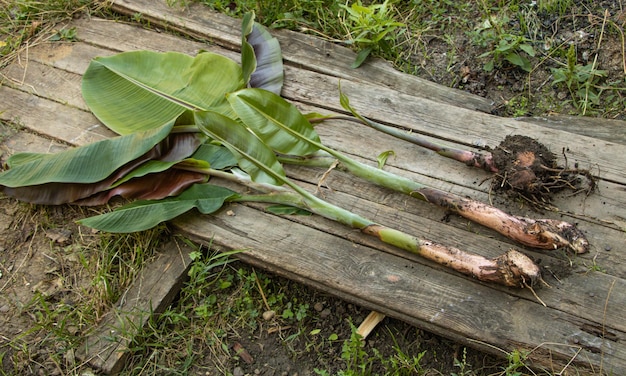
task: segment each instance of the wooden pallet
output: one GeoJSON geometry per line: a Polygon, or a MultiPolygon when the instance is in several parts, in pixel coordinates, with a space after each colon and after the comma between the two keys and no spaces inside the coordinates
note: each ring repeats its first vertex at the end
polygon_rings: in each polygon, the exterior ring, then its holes
{"type": "MultiPolygon", "coordinates": [[[[285,31],[274,31],[281,44],[286,61],[284,96],[305,111],[343,113],[338,100],[338,81],[354,106],[365,116],[409,129],[455,147],[471,148],[475,144],[496,145],[509,134],[523,134],[538,139],[558,153],[567,148],[567,162],[589,168],[600,178],[598,191],[590,196],[560,197],[554,202],[561,210],[540,215],[576,222],[592,243],[590,254],[573,257],[563,251],[539,252],[514,245],[494,232],[455,216],[444,222],[445,211],[361,181],[340,172],[332,172],[322,193],[326,200],[400,230],[493,258],[514,246],[555,270],[543,276],[551,287],[539,286],[536,297],[529,289],[511,289],[481,283],[361,235],[350,229],[319,217],[280,217],[265,212],[262,205],[231,204],[222,212],[206,217],[193,212],[172,222],[173,227],[193,240],[226,250],[246,249],[237,256],[249,263],[476,348],[499,355],[515,349],[528,351],[532,364],[558,372],[569,366],[615,374],[626,374],[626,319],[626,266],[622,263],[626,233],[626,148],[623,123],[592,120],[603,135],[596,136],[592,127],[577,127],[573,118],[571,129],[550,121],[525,122],[488,115],[489,103],[483,99],[399,73],[383,62],[374,61],[357,70],[349,68],[354,56],[349,50],[309,36],[285,31]],[[593,263],[603,268],[604,273],[588,271],[593,263]]],[[[186,9],[168,8],[163,1],[114,1],[115,10],[128,14],[140,13],[162,32],[102,19],[79,19],[66,26],[77,28],[78,42],[50,42],[28,49],[16,62],[2,71],[0,91],[0,119],[21,124],[25,130],[6,139],[2,146],[12,151],[53,151],[115,136],[90,114],[80,94],[80,79],[92,57],[139,49],[182,52],[194,55],[202,48],[238,60],[239,21],[196,6],[186,9]],[[165,30],[172,29],[196,39],[171,36],[165,30]]],[[[435,187],[488,202],[488,184],[479,184],[488,175],[353,123],[334,121],[315,127],[325,144],[373,165],[378,154],[389,149],[397,153],[384,168],[435,187]]],[[[86,342],[83,357],[107,373],[119,368],[124,348],[117,343],[107,357],[96,356],[112,345],[102,338],[102,328],[111,328],[109,321],[86,342]]],[[[322,172],[304,168],[289,168],[287,173],[314,191],[322,172]]],[[[538,216],[522,207],[505,206],[512,214],[538,216]]],[[[152,308],[147,299],[137,308],[146,312],[152,308]]],[[[148,269],[160,274],[161,265],[148,269]]],[[[496,197],[496,205],[505,203],[496,197]]]]}

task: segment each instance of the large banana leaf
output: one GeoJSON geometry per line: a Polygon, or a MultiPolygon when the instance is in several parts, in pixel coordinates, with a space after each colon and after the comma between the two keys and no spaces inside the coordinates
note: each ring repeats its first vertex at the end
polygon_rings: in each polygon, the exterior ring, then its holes
{"type": "Polygon", "coordinates": [[[37,185],[51,182],[74,183],[91,183],[100,181],[106,178],[123,165],[140,157],[150,151],[154,146],[167,137],[172,128],[173,120],[163,125],[146,131],[104,140],[83,146],[69,149],[55,154],[27,154],[27,158],[23,158],[17,155],[9,159],[10,169],[0,173],[0,185],[7,187],[16,187],[37,185]]]}
{"type": "Polygon", "coordinates": [[[162,124],[166,121],[172,121],[188,110],[211,110],[230,115],[232,111],[225,98],[226,94],[244,87],[241,67],[233,61],[223,56],[206,52],[200,53],[195,57],[175,52],[161,53],[149,51],[131,51],[108,57],[98,57],[92,60],[83,77],[82,88],[83,97],[95,116],[111,129],[120,134],[125,134],[150,129],[162,124]]]}
{"type": "MultiPolygon", "coordinates": [[[[11,169],[0,174],[0,190],[6,194],[24,201],[41,204],[52,204],[73,203],[83,205],[97,205],[106,203],[108,199],[116,195],[121,195],[128,198],[160,198],[179,193],[182,187],[205,180],[206,173],[185,174],[177,173],[176,178],[163,177],[163,182],[156,181],[154,174],[162,173],[196,152],[207,137],[200,133],[171,133],[161,140],[162,134],[152,135],[155,130],[126,135],[54,154],[40,154],[30,153],[23,155],[18,154],[10,158],[11,169]],[[153,142],[157,143],[146,151],[153,142]]],[[[204,168],[208,169],[209,162],[204,161],[204,168]]],[[[171,125],[162,129],[169,130],[171,125]]]]}
{"type": "Polygon", "coordinates": [[[129,232],[142,231],[153,227],[160,223],[176,217],[194,208],[205,214],[213,213],[222,207],[225,201],[238,197],[237,193],[226,188],[207,184],[195,184],[186,190],[178,196],[156,201],[152,200],[146,200],[136,201],[115,211],[92,217],[79,221],[83,225],[109,232],[129,232]]]}
{"type": "Polygon", "coordinates": [[[231,152],[238,161],[239,167],[251,176],[252,180],[256,182],[277,185],[282,185],[286,176],[282,166],[271,149],[265,144],[253,133],[241,124],[234,120],[219,113],[210,111],[201,111],[195,113],[196,119],[196,125],[209,136],[223,145],[231,152]]]}
{"type": "Polygon", "coordinates": [[[238,116],[243,122],[248,127],[262,140],[274,150],[283,154],[300,156],[310,154],[318,150],[321,143],[319,136],[304,115],[293,105],[278,95],[262,89],[244,89],[228,95],[228,100],[238,116]]]}

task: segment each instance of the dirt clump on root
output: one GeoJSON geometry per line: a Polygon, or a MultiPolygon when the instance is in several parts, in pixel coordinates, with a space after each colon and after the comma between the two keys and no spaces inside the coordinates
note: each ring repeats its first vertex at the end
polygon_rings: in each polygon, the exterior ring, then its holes
{"type": "Polygon", "coordinates": [[[589,195],[595,188],[595,179],[588,170],[559,166],[556,155],[549,150],[546,146],[534,139],[523,135],[509,135],[491,152],[495,165],[498,170],[492,181],[492,190],[497,191],[503,191],[530,202],[534,208],[545,208],[552,201],[552,195],[566,189],[572,190],[576,194],[583,192],[589,195]]]}

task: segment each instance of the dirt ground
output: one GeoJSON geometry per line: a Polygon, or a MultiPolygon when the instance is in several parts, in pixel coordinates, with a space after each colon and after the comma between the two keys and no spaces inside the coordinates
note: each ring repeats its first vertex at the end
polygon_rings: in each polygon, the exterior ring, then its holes
{"type": "MultiPolygon", "coordinates": [[[[580,97],[563,83],[553,85],[554,75],[553,68],[565,69],[566,55],[570,46],[574,47],[576,63],[580,67],[593,65],[596,70],[604,72],[605,76],[594,83],[600,86],[610,83],[623,88],[626,67],[623,32],[626,21],[626,7],[623,0],[584,1],[576,0],[573,12],[560,16],[554,13],[540,12],[529,14],[524,25],[514,16],[506,23],[506,30],[528,31],[525,36],[530,40],[543,41],[543,45],[534,44],[535,56],[529,58],[533,69],[528,73],[504,60],[491,71],[482,69],[490,57],[479,57],[490,50],[479,46],[473,41],[477,36],[462,32],[454,34],[454,43],[450,46],[449,37],[434,29],[429,29],[418,38],[419,43],[410,43],[405,47],[404,58],[416,66],[417,75],[443,85],[460,89],[493,100],[493,114],[509,117],[532,116],[547,116],[557,114],[578,115],[582,113],[580,97]],[[557,46],[557,53],[549,49],[557,46]]],[[[599,104],[590,103],[585,109],[585,115],[600,116],[622,120],[626,119],[624,90],[605,92],[599,104]]],[[[468,19],[481,20],[482,14],[468,15],[468,19]]],[[[495,19],[502,19],[498,13],[493,13],[495,19]]],[[[527,12],[522,6],[519,12],[527,12]]],[[[531,7],[538,2],[529,2],[531,7]]],[[[452,18],[452,22],[463,22],[452,18]]]]}
{"type": "MultiPolygon", "coordinates": [[[[84,212],[74,207],[37,207],[20,203],[5,197],[0,197],[0,350],[1,374],[12,374],[17,368],[25,375],[58,375],[72,373],[87,375],[98,372],[81,365],[66,348],[66,343],[55,341],[55,333],[43,329],[47,312],[42,307],[53,309],[66,305],[78,304],[92,291],[93,269],[88,263],[94,259],[87,252],[96,247],[98,235],[76,225],[74,221],[84,216],[84,212]]],[[[566,89],[546,84],[550,73],[551,59],[544,59],[529,77],[519,69],[506,65],[489,73],[483,70],[484,61],[475,57],[485,51],[471,45],[468,36],[458,36],[455,61],[449,65],[449,47],[440,36],[425,39],[428,55],[421,55],[414,50],[407,50],[407,56],[419,67],[418,74],[430,80],[489,98],[495,102],[494,113],[505,116],[516,116],[520,107],[512,104],[521,94],[531,92],[534,104],[524,108],[523,115],[543,116],[551,112],[570,113],[574,108],[570,105],[562,105],[570,96],[566,89]]],[[[300,337],[289,341],[296,327],[268,332],[269,323],[261,321],[261,325],[255,330],[234,329],[228,335],[228,347],[238,343],[254,360],[248,363],[241,356],[221,359],[227,371],[234,375],[313,375],[316,368],[337,372],[344,363],[340,361],[341,343],[324,344],[318,349],[310,348],[310,342],[300,337]]],[[[464,352],[464,346],[387,317],[366,341],[365,349],[369,351],[375,348],[383,354],[395,355],[397,346],[412,357],[426,351],[421,365],[433,374],[462,373],[454,361],[463,359],[476,374],[491,374],[502,372],[507,363],[501,359],[470,349],[464,352]]],[[[618,1],[594,1],[593,16],[552,19],[546,16],[537,20],[545,25],[540,32],[549,34],[553,43],[575,43],[580,61],[591,62],[597,54],[598,67],[608,72],[608,80],[624,80],[624,57],[619,33],[606,33],[598,51],[599,34],[589,32],[591,26],[602,22],[602,13],[605,8],[614,22],[624,24],[624,6],[618,1]]],[[[370,311],[292,282],[280,281],[310,305],[305,330],[321,329],[322,333],[335,333],[341,338],[350,338],[350,322],[358,325],[370,311]]],[[[100,307],[87,317],[59,329],[79,337],[90,329],[86,323],[101,316],[109,307],[100,307]]],[[[219,374],[212,366],[211,354],[207,354],[207,359],[199,359],[191,369],[192,374],[219,374]]],[[[611,112],[613,118],[626,119],[623,109],[611,112]]],[[[374,366],[373,373],[385,373],[381,366],[374,366]]],[[[2,161],[7,158],[7,150],[2,148],[2,161]]]]}
{"type": "MultiPolygon", "coordinates": [[[[3,197],[0,201],[0,307],[0,353],[4,353],[0,373],[30,375],[98,374],[96,370],[81,364],[67,348],[73,340],[81,340],[81,333],[88,333],[91,327],[85,324],[105,313],[110,307],[103,306],[88,317],[70,319],[56,323],[47,323],[46,316],[52,317],[50,311],[81,305],[93,292],[94,270],[86,264],[96,261],[89,252],[97,252],[98,235],[76,225],[74,221],[86,214],[70,206],[51,207],[33,206],[3,197]]],[[[350,338],[351,324],[358,326],[371,311],[277,276],[267,276],[277,285],[286,290],[287,300],[302,302],[309,306],[305,320],[297,325],[289,325],[279,318],[266,320],[259,318],[257,327],[233,327],[224,340],[231,352],[213,353],[202,340],[197,343],[199,352],[204,352],[205,357],[198,358],[189,370],[190,374],[215,375],[226,372],[235,375],[315,375],[315,368],[333,373],[341,370],[347,364],[341,360],[343,341],[327,341],[311,340],[309,332],[320,329],[319,338],[327,338],[333,333],[340,339],[350,338]],[[232,356],[237,350],[246,352],[251,358],[250,362],[245,356],[232,356]]],[[[399,349],[410,358],[425,352],[420,365],[431,374],[449,374],[460,371],[454,360],[465,360],[467,366],[481,374],[497,372],[502,361],[492,356],[475,351],[397,320],[385,318],[367,339],[364,348],[372,358],[377,350],[382,356],[395,357],[399,349]]],[[[371,368],[372,374],[384,374],[386,370],[379,362],[372,362],[371,368]]],[[[141,363],[144,352],[139,352],[131,356],[129,364],[141,363]]],[[[237,261],[231,266],[251,270],[249,266],[237,261]]],[[[126,369],[123,373],[136,374],[153,374],[126,369]]],[[[173,343],[171,351],[180,351],[173,343]]]]}

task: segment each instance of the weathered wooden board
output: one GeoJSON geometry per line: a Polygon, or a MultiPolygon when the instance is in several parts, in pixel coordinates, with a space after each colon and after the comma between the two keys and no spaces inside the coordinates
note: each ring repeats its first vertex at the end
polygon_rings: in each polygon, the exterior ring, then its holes
{"type": "MultiPolygon", "coordinates": [[[[341,112],[337,98],[337,76],[354,104],[374,118],[429,134],[436,140],[458,147],[480,140],[493,145],[507,133],[524,133],[546,140],[554,151],[570,144],[568,159],[597,166],[601,190],[588,197],[558,198],[557,203],[563,213],[544,212],[543,217],[566,216],[586,232],[592,244],[592,253],[571,259],[564,251],[549,253],[524,250],[553,269],[558,280],[548,272],[545,277],[552,288],[540,287],[537,292],[545,307],[527,290],[510,289],[479,283],[368,238],[355,231],[317,217],[278,217],[264,212],[261,205],[230,205],[235,217],[219,213],[214,216],[187,215],[173,223],[176,228],[200,242],[208,242],[225,249],[247,249],[239,257],[251,263],[472,346],[493,352],[493,346],[506,350],[528,349],[535,364],[559,371],[569,362],[619,374],[626,372],[626,323],[622,314],[626,301],[626,268],[622,263],[626,223],[626,180],[620,168],[626,161],[624,145],[507,119],[503,119],[426,99],[418,94],[376,85],[374,78],[355,77],[356,72],[330,74],[312,66],[334,64],[333,56],[318,56],[308,64],[299,46],[298,64],[288,65],[284,94],[305,111],[341,112]],[[607,273],[587,272],[594,259],[607,273]],[[458,119],[471,120],[460,128],[458,119]]],[[[49,43],[30,50],[28,65],[14,65],[1,72],[6,77],[0,89],[0,119],[21,124],[31,136],[14,135],[4,145],[13,151],[57,149],[56,141],[77,146],[113,135],[90,114],[80,96],[80,77],[93,57],[133,49],[174,50],[192,54],[203,48],[237,59],[237,52],[119,23],[95,20],[74,20],[80,43],[49,43]]],[[[322,194],[329,201],[396,228],[492,257],[514,245],[499,235],[454,216],[444,223],[445,211],[368,184],[336,171],[332,173],[322,194]]],[[[489,199],[488,187],[477,184],[487,175],[351,123],[337,121],[316,127],[325,143],[371,164],[379,152],[394,149],[398,156],[387,164],[389,170],[436,187],[485,201],[489,199]]],[[[321,171],[290,167],[288,174],[298,179],[307,188],[314,190],[321,171]]],[[[171,9],[175,21],[185,25],[187,13],[171,9]]],[[[229,19],[231,48],[236,48],[234,21],[229,19]]],[[[199,37],[207,26],[198,20],[194,34],[199,37]]],[[[524,208],[506,207],[517,214],[531,214],[524,208]]],[[[290,41],[281,34],[281,44],[292,45],[290,41]]],[[[221,30],[220,24],[213,24],[209,30],[221,30]]],[[[502,199],[494,198],[496,204],[503,204],[502,199]]]]}
{"type": "Polygon", "coordinates": [[[563,130],[599,139],[618,143],[622,144],[626,144],[626,122],[621,120],[604,119],[600,119],[588,117],[578,117],[562,115],[545,117],[527,117],[517,118],[517,120],[536,124],[547,128],[563,130]]]}
{"type": "Polygon", "coordinates": [[[104,316],[99,325],[79,349],[76,355],[94,367],[108,374],[116,374],[122,369],[129,354],[128,347],[133,339],[149,319],[151,314],[157,314],[162,313],[178,294],[187,275],[187,271],[191,261],[189,254],[192,250],[189,246],[181,242],[172,241],[164,245],[154,260],[143,268],[140,274],[113,309],[104,316]]]}
{"type": "MultiPolygon", "coordinates": [[[[86,68],[90,57],[111,54],[113,50],[120,51],[119,46],[134,48],[149,37],[146,30],[140,30],[139,35],[129,34],[128,26],[115,23],[115,29],[101,21],[96,23],[87,31],[78,23],[77,30],[90,45],[74,45],[71,54],[67,54],[67,47],[60,45],[53,48],[31,53],[31,60],[76,73],[77,78],[86,68]]],[[[382,141],[373,146],[368,157],[372,158],[379,153],[393,148],[399,156],[389,164],[404,170],[416,172],[435,179],[433,186],[449,189],[444,183],[452,177],[455,183],[486,191],[488,186],[476,187],[476,183],[488,176],[478,171],[472,174],[467,174],[467,168],[440,158],[432,158],[433,153],[419,149],[386,137],[377,137],[382,141]],[[425,158],[429,158],[429,164],[421,163],[425,158]]],[[[464,128],[454,127],[456,120],[452,117],[467,118],[467,113],[459,113],[455,108],[445,111],[438,107],[432,107],[432,102],[415,97],[407,98],[407,113],[416,108],[424,108],[423,113],[439,111],[452,125],[441,129],[441,135],[434,141],[455,146],[459,146],[446,140],[455,140],[459,143],[467,143],[464,134],[464,128]]],[[[619,207],[618,203],[613,202],[602,193],[613,188],[608,183],[600,187],[599,194],[583,201],[564,200],[558,203],[561,210],[592,216],[597,215],[592,209],[598,209],[600,214],[605,214],[613,208],[619,207]]],[[[328,131],[341,127],[339,131],[327,135],[333,147],[343,151],[350,152],[345,142],[363,137],[362,127],[336,122],[328,131]],[[346,137],[335,137],[343,134],[346,137]]],[[[209,47],[200,43],[180,43],[159,34],[159,46],[161,50],[174,50],[182,52],[194,53],[203,48],[237,58],[232,52],[209,47]]],[[[562,147],[553,138],[561,138],[562,132],[549,137],[542,127],[529,126],[514,120],[509,120],[509,130],[502,137],[514,130],[513,126],[524,129],[524,133],[535,136],[558,150],[562,147]]],[[[306,86],[288,79],[284,91],[302,94],[292,95],[294,100],[301,100],[312,95],[305,93],[306,86]]],[[[330,94],[321,96],[329,99],[320,105],[332,110],[341,111],[336,94],[335,86],[331,85],[327,88],[330,94]]],[[[368,98],[376,98],[380,91],[375,87],[366,87],[355,95],[356,100],[366,103],[368,98]]],[[[600,152],[605,159],[613,159],[613,150],[608,150],[600,145],[596,147],[589,147],[585,145],[591,153],[600,152]]],[[[484,119],[479,117],[478,122],[500,126],[498,118],[483,115],[484,119]]],[[[573,154],[569,157],[570,163],[577,161],[583,165],[602,166],[599,161],[579,161],[573,154]]],[[[319,75],[310,78],[318,89],[329,78],[319,75]]],[[[289,77],[297,77],[307,72],[303,69],[288,69],[289,77]]],[[[75,93],[57,100],[70,102],[81,94],[77,89],[75,93]]],[[[432,127],[432,123],[420,121],[421,129],[432,127]]],[[[601,171],[602,176],[609,180],[613,180],[608,172],[601,171]]],[[[379,114],[375,119],[384,119],[385,114],[379,114]]],[[[58,90],[49,90],[53,96],[58,90]]],[[[624,191],[617,189],[616,195],[624,191]]],[[[16,76],[21,76],[17,68],[16,76]]],[[[46,77],[52,73],[44,72],[46,77]]],[[[485,129],[492,133],[494,129],[485,129]]],[[[51,87],[55,84],[45,84],[51,87]]],[[[572,151],[574,147],[568,144],[572,151]]]]}

